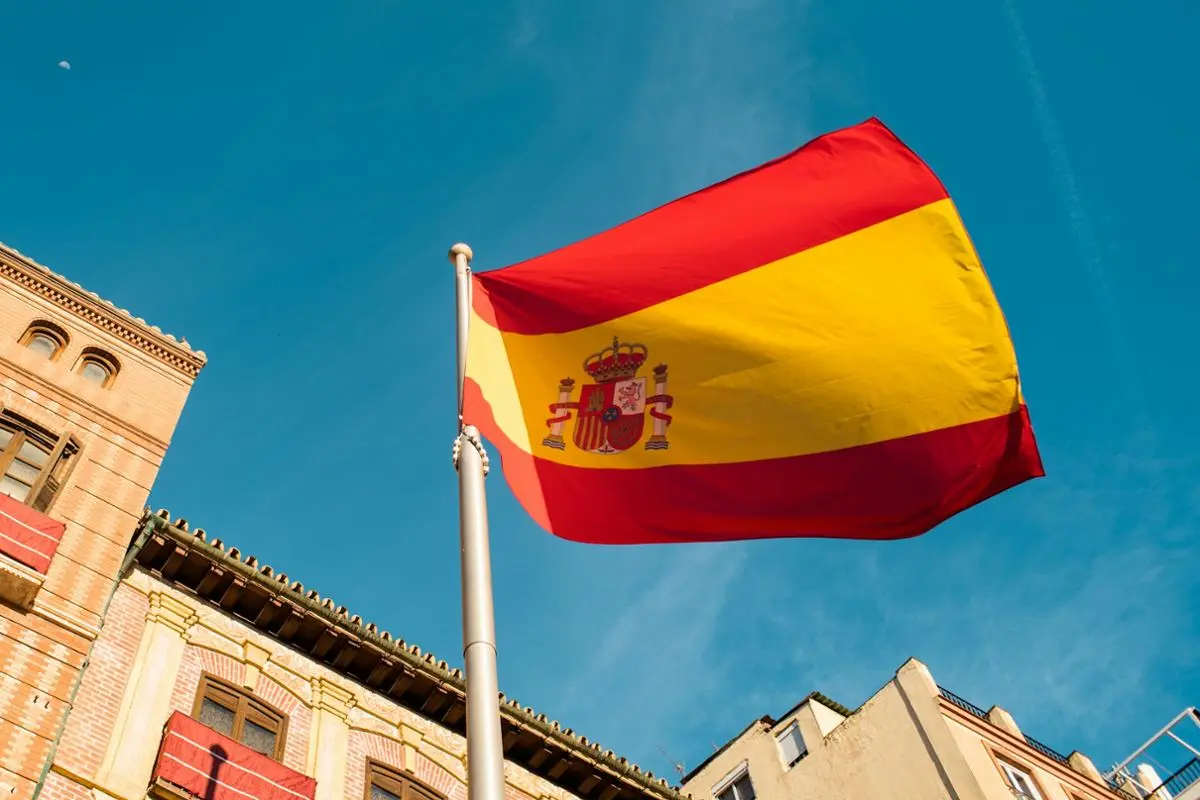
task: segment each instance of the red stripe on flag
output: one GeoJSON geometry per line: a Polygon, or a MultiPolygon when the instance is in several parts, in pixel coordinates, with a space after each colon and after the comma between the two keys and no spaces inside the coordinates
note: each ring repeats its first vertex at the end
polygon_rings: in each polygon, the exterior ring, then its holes
{"type": "MultiPolygon", "coordinates": [[[[523,452],[503,435],[490,417],[473,420],[500,451],[505,478],[520,502],[539,524],[564,539],[601,544],[632,544],[737,540],[784,537],[898,539],[920,535],[960,512],[1014,486],[1045,474],[1027,409],[1023,406],[1008,415],[941,430],[837,451],[756,462],[698,465],[675,465],[646,469],[599,469],[561,465],[523,452]]],[[[482,414],[490,412],[474,382],[467,381],[468,403],[482,414]]]]}
{"type": "Polygon", "coordinates": [[[875,119],[819,137],[788,155],[674,201],[623,224],[560,249],[502,269],[475,274],[474,309],[486,321],[504,331],[525,334],[557,333],[598,324],[648,307],[726,279],[946,198],[947,192],[935,174],[880,121],[875,119]]]}

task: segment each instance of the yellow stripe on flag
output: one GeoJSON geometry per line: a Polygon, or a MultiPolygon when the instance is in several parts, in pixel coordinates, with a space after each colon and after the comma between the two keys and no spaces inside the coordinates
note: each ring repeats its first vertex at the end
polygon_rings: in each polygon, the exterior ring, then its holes
{"type": "MultiPolygon", "coordinates": [[[[473,314],[468,374],[485,393],[501,431],[521,450],[561,464],[618,469],[755,461],[831,451],[943,429],[1013,413],[1020,403],[1015,356],[1000,309],[952,202],[947,198],[750,271],[604,323],[564,333],[529,335],[501,332],[473,314]],[[649,452],[638,446],[614,458],[569,446],[561,450],[541,446],[561,379],[574,379],[574,402],[589,379],[583,359],[612,344],[613,338],[647,346],[647,360],[637,375],[647,378],[647,395],[654,395],[653,366],[668,365],[668,392],[673,398],[670,450],[649,452]]],[[[569,444],[580,412],[575,408],[562,434],[569,444]]]]}

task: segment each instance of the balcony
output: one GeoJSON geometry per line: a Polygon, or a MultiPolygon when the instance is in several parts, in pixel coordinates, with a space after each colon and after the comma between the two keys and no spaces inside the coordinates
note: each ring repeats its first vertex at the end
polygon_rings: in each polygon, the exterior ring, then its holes
{"type": "Polygon", "coordinates": [[[1200,758],[1193,758],[1164,781],[1161,786],[1151,792],[1151,796],[1176,798],[1174,800],[1193,800],[1200,797],[1200,758]]]}
{"type": "Polygon", "coordinates": [[[65,531],[65,525],[4,494],[0,494],[0,598],[22,608],[28,608],[42,585],[44,578],[65,531]]]}
{"type": "Polygon", "coordinates": [[[294,770],[238,742],[215,731],[178,711],[168,719],[152,777],[151,795],[165,800],[315,800],[316,780],[294,770]]]}

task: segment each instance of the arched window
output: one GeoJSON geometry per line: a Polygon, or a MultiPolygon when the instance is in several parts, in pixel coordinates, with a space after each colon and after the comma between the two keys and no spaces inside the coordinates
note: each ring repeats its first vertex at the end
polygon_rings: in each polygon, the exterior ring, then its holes
{"type": "Polygon", "coordinates": [[[418,781],[411,775],[368,758],[366,773],[365,800],[445,800],[444,796],[432,788],[418,781]]]}
{"type": "Polygon", "coordinates": [[[110,386],[119,371],[119,365],[115,357],[105,351],[92,347],[86,347],[83,351],[76,368],[77,372],[90,382],[102,387],[110,386]]]}
{"type": "Polygon", "coordinates": [[[211,675],[203,674],[201,679],[192,716],[201,723],[222,734],[238,741],[256,751],[281,762],[284,752],[284,740],[287,718],[284,714],[245,690],[232,685],[211,675]]]}
{"type": "Polygon", "coordinates": [[[56,359],[62,352],[69,341],[69,337],[64,329],[57,325],[46,320],[36,320],[28,326],[20,340],[20,344],[50,360],[56,359]]]}

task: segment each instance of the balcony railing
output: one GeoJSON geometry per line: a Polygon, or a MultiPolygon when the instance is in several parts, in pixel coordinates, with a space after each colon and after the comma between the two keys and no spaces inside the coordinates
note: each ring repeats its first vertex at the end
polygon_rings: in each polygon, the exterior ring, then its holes
{"type": "MultiPolygon", "coordinates": [[[[958,707],[982,719],[987,719],[987,712],[946,689],[939,686],[939,691],[942,697],[958,707]]],[[[1070,765],[1067,757],[1039,741],[1028,736],[1023,736],[1024,740],[1031,748],[1045,756],[1064,765],[1070,765]]]]}
{"type": "Polygon", "coordinates": [[[1182,793],[1188,788],[1200,781],[1200,759],[1193,758],[1163,782],[1154,792],[1165,789],[1172,798],[1182,793]]]}
{"type": "MultiPolygon", "coordinates": [[[[987,720],[987,712],[980,707],[973,704],[963,698],[944,688],[939,686],[939,692],[943,698],[956,706],[981,719],[987,720]]],[[[1070,766],[1069,759],[1065,756],[1039,741],[1023,734],[1026,744],[1039,753],[1063,765],[1070,766]]],[[[1127,800],[1139,800],[1138,798],[1132,797],[1113,780],[1108,780],[1108,785],[1114,792],[1127,800]]]]}
{"type": "Polygon", "coordinates": [[[986,719],[988,715],[986,711],[944,688],[939,686],[938,688],[942,697],[956,706],[981,719],[986,719]]]}
{"type": "Polygon", "coordinates": [[[175,712],[168,720],[152,777],[153,785],[171,795],[215,800],[314,800],[316,788],[315,780],[245,746],[237,741],[223,735],[179,712],[175,712]]]}

